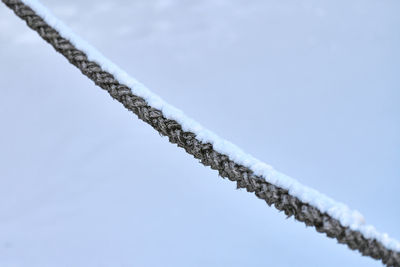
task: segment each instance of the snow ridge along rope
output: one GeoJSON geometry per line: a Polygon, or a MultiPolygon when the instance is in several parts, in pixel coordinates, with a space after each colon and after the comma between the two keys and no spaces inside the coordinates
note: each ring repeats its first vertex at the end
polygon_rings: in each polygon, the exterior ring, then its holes
{"type": "Polygon", "coordinates": [[[268,182],[263,176],[255,174],[255,171],[234,160],[228,155],[218,152],[211,143],[202,141],[194,132],[185,131],[183,126],[175,120],[167,118],[162,111],[153,107],[142,97],[133,94],[131,88],[117,80],[112,74],[106,71],[96,62],[88,59],[88,55],[75,46],[48,23],[49,18],[39,16],[31,7],[18,0],[1,0],[22,19],[57,51],[66,57],[70,63],[77,67],[85,75],[106,91],[115,99],[122,103],[126,108],[134,113],[142,120],[149,124],[162,135],[167,136],[170,142],[176,144],[190,154],[199,159],[202,164],[218,171],[219,175],[237,183],[237,188],[244,188],[249,192],[253,192],[259,198],[265,200],[268,205],[274,205],[278,210],[283,211],[288,217],[293,216],[299,221],[303,222],[308,226],[314,226],[317,231],[335,239],[340,243],[346,244],[350,249],[357,250],[363,255],[378,259],[388,266],[400,266],[400,249],[393,249],[393,247],[398,248],[396,241],[392,240],[385,235],[379,235],[366,226],[366,231],[357,231],[350,226],[346,226],[337,218],[323,211],[318,207],[305,202],[293,195],[286,189],[268,182]],[[373,234],[364,234],[372,231],[373,234]],[[374,235],[380,237],[375,239],[374,235]]]}

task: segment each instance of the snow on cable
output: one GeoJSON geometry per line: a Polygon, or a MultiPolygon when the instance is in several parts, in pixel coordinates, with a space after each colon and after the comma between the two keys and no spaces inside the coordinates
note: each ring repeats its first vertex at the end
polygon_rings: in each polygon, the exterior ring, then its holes
{"type": "Polygon", "coordinates": [[[345,204],[338,202],[314,189],[301,184],[300,182],[284,174],[277,171],[272,167],[248,154],[232,143],[220,137],[197,122],[187,116],[180,110],[169,104],[142,84],[130,76],[115,64],[105,57],[96,49],[89,44],[74,33],[37,0],[22,0],[25,4],[29,6],[51,26],[57,30],[63,37],[67,39],[79,49],[85,52],[90,60],[97,62],[104,70],[109,72],[114,75],[117,80],[131,88],[133,93],[145,99],[151,107],[161,110],[166,118],[174,120],[180,123],[183,130],[193,132],[199,140],[205,143],[211,143],[217,152],[227,155],[230,159],[251,169],[255,174],[263,177],[268,182],[284,189],[288,190],[290,194],[328,214],[339,221],[344,226],[348,226],[350,229],[361,232],[366,238],[373,238],[379,241],[389,249],[400,252],[400,242],[391,238],[385,233],[380,233],[371,225],[367,225],[364,218],[360,212],[351,209],[345,204]]]}

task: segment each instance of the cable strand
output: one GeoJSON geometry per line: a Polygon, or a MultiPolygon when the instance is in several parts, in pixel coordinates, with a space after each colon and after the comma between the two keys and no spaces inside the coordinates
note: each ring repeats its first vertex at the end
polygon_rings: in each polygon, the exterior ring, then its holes
{"type": "Polygon", "coordinates": [[[167,119],[161,111],[152,107],[141,97],[134,95],[129,87],[116,80],[112,74],[103,70],[99,64],[89,60],[84,52],[78,49],[69,41],[61,36],[55,29],[50,26],[28,6],[19,0],[2,0],[15,14],[23,20],[58,52],[62,54],[71,64],[77,67],[80,71],[97,85],[108,92],[112,98],[123,104],[125,108],[136,114],[138,118],[150,125],[163,136],[167,136],[170,142],[182,148],[197,159],[203,164],[218,172],[221,177],[226,178],[236,183],[238,188],[243,188],[265,201],[269,206],[273,206],[280,211],[284,212],[287,217],[293,216],[297,220],[315,228],[319,233],[325,233],[328,237],[337,239],[338,243],[345,244],[352,250],[358,250],[361,254],[381,261],[388,266],[400,267],[400,253],[387,248],[380,242],[374,239],[364,237],[361,233],[344,226],[336,219],[307,203],[300,201],[297,197],[290,195],[288,191],[266,181],[263,177],[255,175],[252,170],[231,160],[228,156],[215,151],[211,143],[204,143],[197,139],[194,133],[183,130],[181,125],[174,120],[167,119]]]}

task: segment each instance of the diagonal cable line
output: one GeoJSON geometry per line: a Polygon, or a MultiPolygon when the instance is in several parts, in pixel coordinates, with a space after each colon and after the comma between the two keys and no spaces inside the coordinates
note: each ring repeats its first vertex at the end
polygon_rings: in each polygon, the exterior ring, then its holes
{"type": "Polygon", "coordinates": [[[218,171],[219,175],[232,181],[236,182],[238,188],[244,188],[277,209],[284,212],[288,217],[293,216],[297,220],[315,228],[318,232],[323,233],[354,250],[358,250],[363,255],[380,260],[388,266],[400,266],[400,243],[379,232],[372,226],[366,224],[361,214],[334,200],[318,192],[275,170],[270,166],[245,153],[233,144],[219,137],[165,102],[123,71],[75,34],[36,0],[1,0],[12,10],[57,51],[97,85],[108,92],[112,97],[138,116],[142,120],[150,125],[162,135],[167,136],[170,142],[180,147],[200,161],[204,165],[218,171]]]}

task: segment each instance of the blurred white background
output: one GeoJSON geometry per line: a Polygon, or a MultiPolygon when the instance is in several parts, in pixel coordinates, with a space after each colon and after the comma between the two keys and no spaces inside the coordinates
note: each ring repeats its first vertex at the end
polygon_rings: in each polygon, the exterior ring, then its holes
{"type": "MultiPolygon", "coordinates": [[[[340,1],[292,0],[205,0],[201,1],[155,0],[118,1],[42,0],[50,9],[77,33],[160,96],[221,136],[235,143],[251,154],[304,183],[362,212],[370,224],[400,240],[400,166],[400,1],[359,0],[340,1]]],[[[244,191],[235,190],[235,184],[221,178],[160,136],[97,87],[43,41],[6,7],[0,5],[0,267],[179,266],[382,266],[379,262],[360,255],[293,220],[244,191]]]]}

